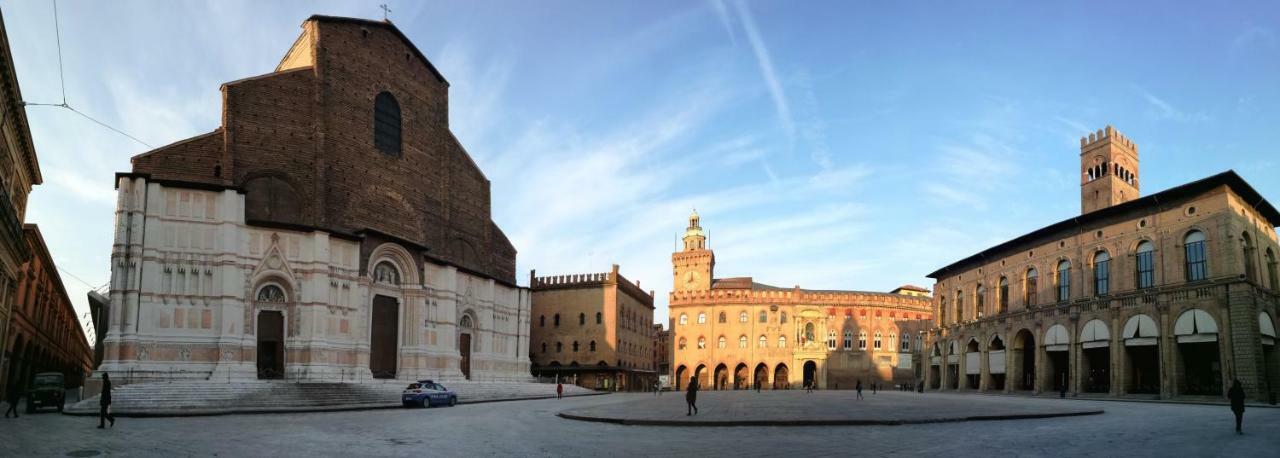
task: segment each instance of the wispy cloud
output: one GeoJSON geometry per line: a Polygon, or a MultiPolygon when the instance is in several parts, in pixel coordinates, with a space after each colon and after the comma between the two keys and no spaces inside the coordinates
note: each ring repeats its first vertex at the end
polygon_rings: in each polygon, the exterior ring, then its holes
{"type": "Polygon", "coordinates": [[[733,27],[732,20],[727,6],[723,0],[709,0],[708,2],[712,7],[725,31],[734,45],[737,45],[736,33],[733,27]]]}
{"type": "Polygon", "coordinates": [[[1234,37],[1231,42],[1232,51],[1237,51],[1252,46],[1258,46],[1268,48],[1274,48],[1280,45],[1280,38],[1270,29],[1254,25],[1250,25],[1234,37]]]}
{"type": "Polygon", "coordinates": [[[1177,108],[1169,102],[1138,86],[1137,90],[1141,96],[1148,104],[1148,108],[1145,113],[1149,118],[1160,120],[1165,120],[1179,122],[1205,122],[1211,119],[1210,115],[1202,111],[1190,112],[1184,111],[1177,108]]]}
{"type": "Polygon", "coordinates": [[[740,0],[736,0],[734,4],[744,30],[751,45],[763,78],[774,104],[779,120],[784,131],[790,137],[794,136],[795,128],[785,92],[776,71],[769,52],[763,38],[747,5],[740,0]]]}

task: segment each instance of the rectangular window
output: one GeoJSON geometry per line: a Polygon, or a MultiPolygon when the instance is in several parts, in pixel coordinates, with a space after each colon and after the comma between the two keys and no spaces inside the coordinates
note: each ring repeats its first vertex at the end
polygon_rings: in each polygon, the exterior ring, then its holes
{"type": "Polygon", "coordinates": [[[1153,251],[1138,252],[1136,259],[1137,269],[1136,273],[1137,277],[1136,282],[1139,289],[1149,288],[1154,286],[1154,274],[1153,251]]]}
{"type": "Polygon", "coordinates": [[[1095,264],[1095,290],[1097,295],[1104,295],[1109,294],[1109,261],[1100,261],[1095,264]]]}
{"type": "Polygon", "coordinates": [[[1197,241],[1186,244],[1185,248],[1186,254],[1186,278],[1188,282],[1203,280],[1207,277],[1206,263],[1204,245],[1204,241],[1197,241]]]}

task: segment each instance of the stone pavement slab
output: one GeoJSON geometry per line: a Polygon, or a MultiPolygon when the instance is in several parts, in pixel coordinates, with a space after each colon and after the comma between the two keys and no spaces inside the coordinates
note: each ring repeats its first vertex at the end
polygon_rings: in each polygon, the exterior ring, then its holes
{"type": "Polygon", "coordinates": [[[805,426],[828,425],[889,425],[1040,418],[1102,414],[1103,410],[1095,406],[1041,399],[970,396],[942,396],[892,391],[873,394],[864,390],[863,399],[857,399],[854,391],[817,391],[810,393],[798,391],[708,391],[697,394],[697,415],[688,415],[684,393],[672,393],[625,402],[566,410],[558,413],[562,418],[632,425],[675,426],[805,426]]]}

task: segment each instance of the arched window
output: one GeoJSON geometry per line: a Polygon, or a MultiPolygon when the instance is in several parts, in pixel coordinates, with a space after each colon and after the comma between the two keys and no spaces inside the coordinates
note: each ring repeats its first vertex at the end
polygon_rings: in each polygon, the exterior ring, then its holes
{"type": "Polygon", "coordinates": [[[1026,273],[1025,282],[1024,305],[1029,308],[1037,303],[1037,272],[1035,268],[1030,268],[1026,273]]]}
{"type": "Polygon", "coordinates": [[[541,345],[541,352],[545,354],[547,351],[547,345],[544,341],[541,345]]]}
{"type": "Polygon", "coordinates": [[[596,350],[596,340],[595,342],[594,340],[589,342],[589,351],[591,352],[595,352],[596,350]]]}
{"type": "Polygon", "coordinates": [[[837,345],[836,340],[836,332],[833,330],[829,330],[827,337],[827,344],[828,350],[835,350],[837,345]]]}
{"type": "Polygon", "coordinates": [[[1109,271],[1110,255],[1105,251],[1098,251],[1094,257],[1094,268],[1095,294],[1100,295],[1105,295],[1109,294],[1109,271]]]}
{"type": "Polygon", "coordinates": [[[859,350],[867,350],[867,335],[865,331],[860,331],[858,339],[858,346],[859,350]]]}
{"type": "MultiPolygon", "coordinates": [[[[911,340],[909,336],[904,334],[903,338],[901,341],[901,352],[910,352],[911,343],[910,345],[911,340]]],[[[893,338],[891,334],[891,340],[893,338]]]]}
{"type": "Polygon", "coordinates": [[[560,324],[560,316],[558,313],[553,315],[553,326],[557,328],[560,324]]]}
{"type": "Polygon", "coordinates": [[[260,288],[256,296],[258,302],[279,303],[283,303],[287,301],[284,291],[278,285],[268,284],[260,288]]]}
{"type": "Polygon", "coordinates": [[[561,342],[557,342],[556,345],[556,351],[557,353],[561,353],[563,349],[563,345],[561,342]]]}
{"type": "Polygon", "coordinates": [[[1060,302],[1064,302],[1069,300],[1070,296],[1069,290],[1070,286],[1070,263],[1064,259],[1058,264],[1057,277],[1057,300],[1060,302]]]}
{"type": "MultiPolygon", "coordinates": [[[[779,336],[778,341],[778,348],[786,348],[786,337],[784,336],[779,336]]],[[[764,340],[764,338],[762,335],[761,339],[764,340]]]]}
{"type": "Polygon", "coordinates": [[[785,311],[781,311],[783,312],[780,312],[780,324],[786,324],[787,322],[787,315],[785,311]]]}
{"type": "Polygon", "coordinates": [[[705,338],[703,337],[699,337],[698,342],[697,340],[698,349],[705,349],[705,338]]]}
{"type": "Polygon", "coordinates": [[[843,350],[851,350],[853,342],[853,335],[850,330],[846,330],[843,334],[843,350]]]}
{"type": "Polygon", "coordinates": [[[579,344],[578,341],[574,341],[572,344],[573,353],[574,352],[578,352],[579,348],[579,344]]]}
{"type": "Polygon", "coordinates": [[[378,94],[375,99],[374,116],[374,145],[380,151],[388,155],[397,157],[401,156],[401,116],[400,107],[394,96],[385,91],[378,94]]]}
{"type": "Polygon", "coordinates": [[[1271,248],[1266,248],[1265,257],[1268,275],[1269,287],[1274,291],[1280,292],[1280,266],[1277,265],[1277,261],[1275,253],[1271,248]]]}
{"type": "Polygon", "coordinates": [[[687,315],[682,313],[679,317],[679,324],[681,325],[685,325],[688,323],[688,319],[687,315]]]}
{"type": "Polygon", "coordinates": [[[595,317],[597,325],[598,324],[602,324],[602,313],[597,311],[595,317]]]}
{"type": "Polygon", "coordinates": [[[1207,276],[1207,266],[1205,250],[1205,237],[1203,233],[1197,230],[1193,230],[1186,235],[1184,239],[1184,243],[1186,262],[1186,280],[1190,282],[1204,280],[1207,276]]]}
{"type": "Polygon", "coordinates": [[[760,311],[758,315],[758,322],[761,323],[767,323],[768,318],[767,316],[767,312],[765,311],[760,311]]]}
{"type": "Polygon", "coordinates": [[[806,323],[804,327],[804,339],[802,344],[807,344],[816,340],[815,335],[815,327],[813,323],[806,323]]]}
{"type": "Polygon", "coordinates": [[[720,336],[718,340],[718,348],[722,349],[726,348],[727,340],[724,336],[720,336]]]}
{"type": "Polygon", "coordinates": [[[939,323],[947,324],[947,317],[948,303],[947,299],[945,295],[940,295],[938,301],[939,299],[939,304],[937,308],[939,312],[939,323]]]}
{"type": "Polygon", "coordinates": [[[888,337],[888,341],[887,348],[891,349],[895,348],[896,340],[896,334],[894,333],[890,333],[888,337]]]}
{"type": "Polygon", "coordinates": [[[882,334],[878,331],[874,334],[873,349],[878,350],[882,349],[882,334]]]}
{"type": "Polygon", "coordinates": [[[749,318],[747,313],[746,311],[742,311],[739,315],[739,322],[742,323],[747,323],[749,318]]]}
{"type": "Polygon", "coordinates": [[[739,348],[744,349],[748,347],[748,340],[747,336],[743,335],[741,335],[739,341],[739,348]]]}
{"type": "Polygon", "coordinates": [[[1153,244],[1148,241],[1143,241],[1138,244],[1136,252],[1136,282],[1137,288],[1142,289],[1149,288],[1154,286],[1154,261],[1153,254],[1154,248],[1153,244]]]}
{"type": "Polygon", "coordinates": [[[758,344],[759,348],[766,348],[767,346],[767,341],[766,336],[762,335],[761,335],[758,340],[758,344]]]}
{"type": "Polygon", "coordinates": [[[387,261],[383,261],[378,263],[375,267],[373,273],[373,280],[377,283],[396,285],[400,285],[400,275],[398,270],[394,265],[387,261]]]}
{"type": "Polygon", "coordinates": [[[975,291],[975,318],[981,318],[984,316],[985,294],[985,289],[982,285],[978,285],[975,291]]]}
{"type": "Polygon", "coordinates": [[[585,313],[580,313],[579,318],[579,322],[580,326],[583,325],[585,325],[585,313]]]}
{"type": "Polygon", "coordinates": [[[681,337],[678,342],[678,349],[682,350],[686,349],[687,345],[687,339],[683,337],[681,337]]]}
{"type": "Polygon", "coordinates": [[[954,298],[955,302],[954,306],[955,308],[955,318],[956,322],[963,322],[964,318],[963,295],[962,290],[957,290],[954,298]]]}
{"type": "Polygon", "coordinates": [[[705,324],[706,322],[706,314],[707,313],[703,312],[698,314],[697,319],[697,323],[700,324],[705,324]]]}
{"type": "Polygon", "coordinates": [[[1249,234],[1246,232],[1241,234],[1241,244],[1242,258],[1244,262],[1244,273],[1246,279],[1256,282],[1260,280],[1256,276],[1256,272],[1254,262],[1255,257],[1254,248],[1249,234]]]}
{"type": "Polygon", "coordinates": [[[998,300],[998,308],[997,313],[1002,314],[1008,310],[1008,303],[1009,283],[1007,278],[1002,276],[999,281],[998,300]]]}
{"type": "Polygon", "coordinates": [[[539,322],[539,326],[541,327],[545,327],[545,315],[540,315],[539,322]]]}
{"type": "Polygon", "coordinates": [[[722,324],[727,322],[726,313],[724,312],[720,312],[718,316],[718,323],[722,323],[722,324]]]}

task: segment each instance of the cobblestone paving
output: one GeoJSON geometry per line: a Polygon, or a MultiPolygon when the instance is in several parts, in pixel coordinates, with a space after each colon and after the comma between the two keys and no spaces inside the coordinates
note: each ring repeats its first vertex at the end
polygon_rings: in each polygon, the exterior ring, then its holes
{"type": "Polygon", "coordinates": [[[887,392],[874,395],[869,391],[864,391],[864,399],[858,400],[854,391],[768,391],[758,392],[709,391],[698,393],[698,415],[690,416],[682,393],[568,410],[563,413],[578,417],[662,423],[710,424],[744,422],[766,422],[770,424],[785,424],[789,422],[900,422],[911,423],[958,420],[988,417],[1062,415],[1096,412],[1103,409],[1075,402],[1045,402],[1046,400],[1015,397],[982,397],[978,403],[972,397],[927,395],[911,393],[887,392]]]}
{"type": "MultiPolygon", "coordinates": [[[[96,418],[64,416],[53,413],[24,415],[19,419],[0,419],[0,456],[88,456],[92,453],[132,456],[639,456],[961,456],[1276,456],[1280,448],[1280,409],[1253,408],[1246,413],[1245,435],[1234,435],[1230,410],[1221,406],[1045,399],[1011,399],[1029,403],[1057,403],[1107,411],[1102,415],[1040,419],[891,426],[758,427],[711,428],[628,426],[567,420],[554,416],[557,411],[654,399],[653,394],[617,394],[604,396],[495,403],[432,409],[394,409],[347,412],[171,418],[121,418],[113,429],[96,430],[96,418]]],[[[888,392],[866,396],[889,407],[913,397],[940,404],[983,409],[987,403],[1011,400],[993,396],[888,392]]],[[[747,403],[755,393],[716,393],[724,396],[705,396],[700,407],[713,411],[723,403],[747,403]]],[[[830,399],[798,392],[775,394],[824,403],[830,399]]],[[[682,395],[670,392],[652,404],[664,407],[682,395]]]]}

